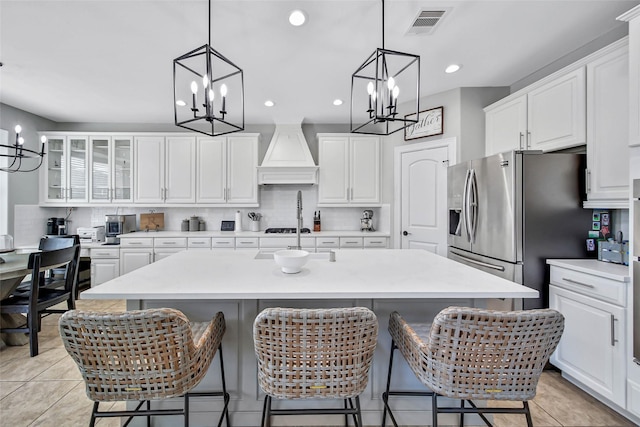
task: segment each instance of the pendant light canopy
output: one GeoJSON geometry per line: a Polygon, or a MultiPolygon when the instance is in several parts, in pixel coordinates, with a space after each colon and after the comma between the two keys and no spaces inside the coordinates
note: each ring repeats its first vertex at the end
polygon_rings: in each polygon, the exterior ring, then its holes
{"type": "Polygon", "coordinates": [[[244,130],[244,90],[243,71],[228,59],[211,47],[211,0],[209,0],[209,23],[208,30],[209,38],[208,43],[175,59],[173,63],[174,105],[175,125],[211,136],[217,136],[244,130]]]}
{"type": "Polygon", "coordinates": [[[352,133],[387,135],[391,134],[417,122],[419,110],[420,78],[420,56],[386,49],[384,41],[384,0],[382,0],[382,47],[375,50],[352,75],[351,90],[351,105],[350,124],[352,133]]]}

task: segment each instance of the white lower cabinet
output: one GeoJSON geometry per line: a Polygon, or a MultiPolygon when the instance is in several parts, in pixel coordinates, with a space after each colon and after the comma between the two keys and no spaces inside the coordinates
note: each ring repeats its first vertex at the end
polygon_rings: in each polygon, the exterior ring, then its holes
{"type": "Polygon", "coordinates": [[[120,276],[120,271],[119,248],[94,248],[90,250],[91,264],[91,286],[94,287],[120,276]]]}
{"type": "Polygon", "coordinates": [[[121,238],[120,259],[120,274],[122,275],[152,263],[154,259],[153,238],[121,238]]]}
{"type": "Polygon", "coordinates": [[[560,343],[550,359],[552,364],[562,370],[563,376],[567,376],[592,392],[622,408],[626,406],[625,376],[626,368],[626,361],[625,357],[626,341],[625,305],[624,292],[615,292],[615,288],[625,290],[626,284],[607,278],[566,269],[551,265],[551,283],[549,291],[549,307],[560,311],[565,317],[565,327],[560,343]]]}

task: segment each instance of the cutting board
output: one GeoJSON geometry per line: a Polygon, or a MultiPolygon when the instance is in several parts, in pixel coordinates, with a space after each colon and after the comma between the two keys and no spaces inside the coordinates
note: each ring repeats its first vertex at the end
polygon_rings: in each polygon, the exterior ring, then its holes
{"type": "Polygon", "coordinates": [[[158,231],[164,229],[164,213],[140,213],[140,231],[158,231]]]}

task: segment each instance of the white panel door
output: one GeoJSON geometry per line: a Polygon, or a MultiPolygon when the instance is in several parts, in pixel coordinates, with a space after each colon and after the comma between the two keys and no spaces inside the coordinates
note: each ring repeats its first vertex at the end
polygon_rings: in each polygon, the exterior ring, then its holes
{"type": "Polygon", "coordinates": [[[258,141],[257,137],[237,136],[228,136],[227,141],[227,203],[233,204],[246,203],[258,203],[258,198],[257,172],[258,160],[258,141]]]}
{"type": "Polygon", "coordinates": [[[226,187],[226,138],[207,138],[203,137],[198,139],[197,146],[197,180],[196,184],[197,194],[196,202],[200,203],[225,203],[226,187]]]}
{"type": "Polygon", "coordinates": [[[164,146],[165,142],[163,136],[143,136],[135,138],[134,146],[135,178],[135,183],[134,202],[139,203],[164,203],[164,173],[165,153],[164,146]]]}
{"type": "Polygon", "coordinates": [[[516,149],[525,149],[525,141],[527,129],[527,99],[526,95],[522,95],[491,110],[486,112],[486,145],[485,152],[487,156],[516,149]]]}
{"type": "Polygon", "coordinates": [[[585,71],[583,67],[533,90],[528,93],[527,119],[528,127],[528,149],[550,151],[580,145],[586,143],[586,84],[585,71]]]}
{"type": "Polygon", "coordinates": [[[350,184],[351,190],[350,199],[350,203],[360,205],[379,204],[381,196],[380,181],[380,137],[350,137],[350,184]]]}
{"type": "Polygon", "coordinates": [[[195,170],[195,160],[196,142],[195,137],[167,137],[165,145],[165,156],[166,161],[164,194],[165,202],[170,203],[195,203],[196,199],[195,170]]]}
{"type": "Polygon", "coordinates": [[[440,255],[447,256],[447,223],[446,219],[448,147],[435,148],[401,153],[401,228],[402,232],[401,249],[424,249],[440,255]]]}
{"type": "Polygon", "coordinates": [[[347,204],[349,200],[349,137],[345,136],[338,136],[334,137],[324,137],[319,140],[319,174],[318,203],[335,204],[347,204]]]}

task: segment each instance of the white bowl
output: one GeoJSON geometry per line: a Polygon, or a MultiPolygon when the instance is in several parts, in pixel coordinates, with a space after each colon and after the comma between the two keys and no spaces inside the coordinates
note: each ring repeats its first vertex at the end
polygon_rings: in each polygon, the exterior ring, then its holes
{"type": "Polygon", "coordinates": [[[277,265],[281,267],[282,272],[289,274],[298,273],[307,262],[309,257],[309,252],[302,250],[281,250],[274,253],[274,259],[277,265]]]}

